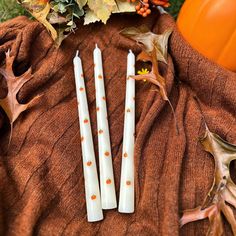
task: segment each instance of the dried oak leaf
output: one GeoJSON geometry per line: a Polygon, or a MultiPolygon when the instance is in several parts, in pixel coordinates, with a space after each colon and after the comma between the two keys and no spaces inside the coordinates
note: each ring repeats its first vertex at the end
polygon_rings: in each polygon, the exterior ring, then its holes
{"type": "Polygon", "coordinates": [[[214,158],[215,164],[214,180],[211,189],[205,199],[202,205],[194,209],[185,211],[180,221],[180,225],[182,226],[190,222],[191,222],[207,218],[209,218],[210,226],[207,235],[213,235],[219,236],[223,235],[223,226],[222,222],[221,213],[223,214],[231,226],[234,235],[236,235],[236,221],[232,210],[229,204],[236,209],[236,186],[232,180],[230,174],[229,165],[230,167],[230,162],[236,159],[236,146],[225,141],[221,137],[214,133],[210,132],[210,131],[206,125],[206,131],[204,137],[199,140],[207,152],[211,153],[214,158]]]}
{"type": "Polygon", "coordinates": [[[143,25],[138,28],[134,27],[130,27],[125,29],[121,31],[121,34],[128,38],[129,38],[137,42],[142,45],[143,51],[144,51],[148,54],[152,54],[152,53],[155,48],[156,58],[157,60],[163,62],[167,64],[167,59],[168,41],[169,37],[171,34],[173,30],[171,29],[166,30],[163,34],[155,34],[150,31],[145,25],[143,25]]]}
{"type": "Polygon", "coordinates": [[[10,56],[10,52],[9,50],[6,54],[6,63],[5,68],[0,68],[0,73],[6,80],[8,91],[6,98],[0,99],[0,105],[5,112],[9,120],[11,127],[11,134],[9,140],[9,144],[10,142],[12,133],[13,125],[13,124],[22,112],[26,110],[36,99],[40,97],[41,96],[37,96],[32,99],[29,103],[25,104],[20,104],[17,100],[17,95],[22,86],[32,78],[31,69],[28,69],[23,75],[16,77],[13,72],[12,68],[14,60],[14,56],[10,56]]]}
{"type": "Polygon", "coordinates": [[[177,123],[173,107],[167,95],[166,86],[166,82],[164,78],[160,75],[158,67],[158,61],[162,62],[167,64],[167,60],[168,40],[173,30],[166,30],[162,35],[158,35],[153,33],[144,25],[140,26],[142,27],[137,28],[133,27],[127,28],[121,31],[122,35],[135,41],[141,45],[142,51],[138,56],[137,59],[138,60],[146,62],[151,62],[152,66],[151,72],[149,73],[133,76],[134,79],[138,80],[142,80],[150,82],[158,86],[162,99],[168,102],[170,106],[174,116],[174,120],[177,131],[177,133],[179,132],[177,123]]]}

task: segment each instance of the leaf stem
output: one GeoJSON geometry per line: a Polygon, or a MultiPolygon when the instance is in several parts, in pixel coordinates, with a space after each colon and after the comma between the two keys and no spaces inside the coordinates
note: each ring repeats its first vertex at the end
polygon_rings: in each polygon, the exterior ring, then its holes
{"type": "Polygon", "coordinates": [[[175,113],[174,109],[169,99],[167,99],[167,101],[169,104],[171,108],[173,114],[175,126],[176,127],[177,135],[179,135],[180,134],[178,124],[175,113]]]}
{"type": "Polygon", "coordinates": [[[10,144],[12,139],[13,131],[13,123],[10,123],[10,133],[8,142],[7,151],[9,150],[10,144]]]}

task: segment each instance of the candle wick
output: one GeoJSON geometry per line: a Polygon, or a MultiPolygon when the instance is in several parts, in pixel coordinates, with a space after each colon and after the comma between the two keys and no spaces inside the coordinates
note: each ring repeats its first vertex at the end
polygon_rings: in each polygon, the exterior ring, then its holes
{"type": "Polygon", "coordinates": [[[79,55],[79,50],[77,50],[75,56],[78,57],[79,55]]]}
{"type": "Polygon", "coordinates": [[[97,43],[95,45],[96,48],[98,48],[97,43]]]}
{"type": "Polygon", "coordinates": [[[77,58],[79,54],[79,50],[77,50],[76,52],[76,56],[77,58]]]}
{"type": "Polygon", "coordinates": [[[133,50],[129,49],[129,53],[132,53],[132,51],[133,50]]]}

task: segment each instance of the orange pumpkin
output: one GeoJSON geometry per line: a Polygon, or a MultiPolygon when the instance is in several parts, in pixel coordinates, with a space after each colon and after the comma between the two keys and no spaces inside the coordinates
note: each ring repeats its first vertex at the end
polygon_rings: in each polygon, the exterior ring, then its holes
{"type": "Polygon", "coordinates": [[[211,59],[217,63],[228,69],[236,72],[236,0],[186,0],[183,5],[177,20],[177,24],[180,30],[184,37],[191,45],[194,48],[207,57],[211,59]]]}

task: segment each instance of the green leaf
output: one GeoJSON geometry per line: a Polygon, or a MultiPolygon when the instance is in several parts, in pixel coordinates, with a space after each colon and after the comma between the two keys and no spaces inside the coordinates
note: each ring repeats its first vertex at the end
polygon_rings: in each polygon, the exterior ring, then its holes
{"type": "Polygon", "coordinates": [[[73,15],[78,18],[79,18],[84,15],[84,10],[77,7],[74,9],[73,15]]]}

